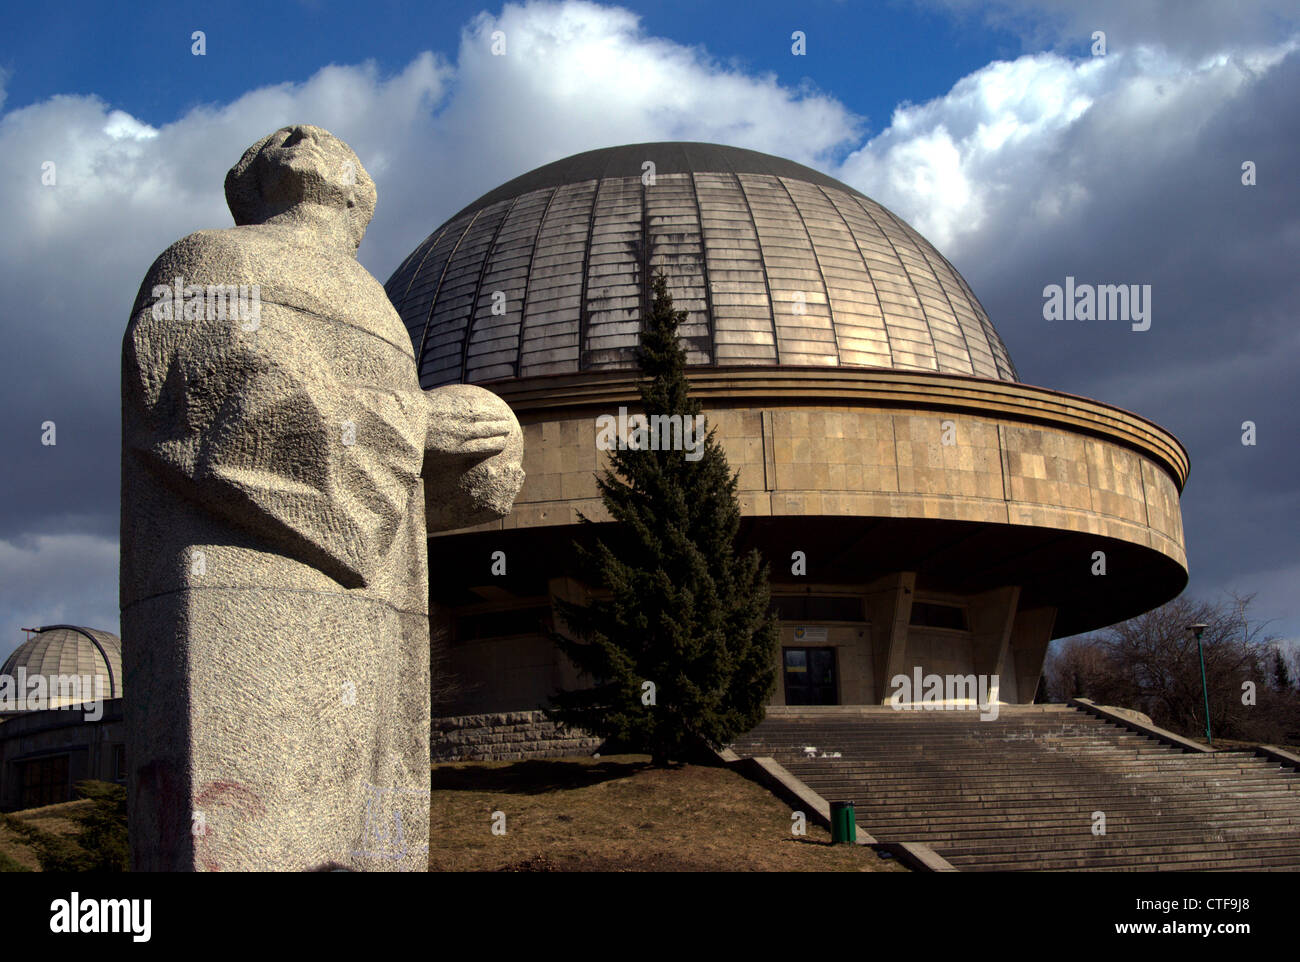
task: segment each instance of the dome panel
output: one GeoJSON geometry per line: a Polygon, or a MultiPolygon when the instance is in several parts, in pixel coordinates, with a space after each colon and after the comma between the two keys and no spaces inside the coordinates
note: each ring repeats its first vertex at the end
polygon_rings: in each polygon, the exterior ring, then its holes
{"type": "Polygon", "coordinates": [[[924,238],[885,207],[819,171],[764,153],[711,144],[655,142],[589,151],[531,171],[486,194],[424,240],[384,285],[413,339],[422,387],[632,367],[653,273],[663,270],[676,308],[687,313],[679,329],[690,365],[889,367],[1018,382],[1005,346],[964,279],[924,238]]]}

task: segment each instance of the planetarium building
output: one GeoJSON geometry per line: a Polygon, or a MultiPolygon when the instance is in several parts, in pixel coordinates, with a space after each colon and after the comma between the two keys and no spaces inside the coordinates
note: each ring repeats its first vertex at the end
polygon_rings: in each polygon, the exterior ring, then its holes
{"type": "Polygon", "coordinates": [[[122,647],[120,638],[111,632],[79,626],[58,624],[39,628],[0,665],[0,811],[30,808],[72,800],[77,782],[86,779],[126,782],[126,735],[123,720],[122,647]]]}
{"type": "Polygon", "coordinates": [[[899,673],[996,675],[999,701],[1032,702],[1049,640],[1133,617],[1175,596],[1188,580],[1178,499],[1189,468],[1185,450],[1171,434],[1141,416],[1092,400],[1021,383],[1007,349],[970,287],[946,259],[905,222],[858,191],[808,167],[750,150],[698,143],[646,143],[586,152],[536,169],[486,194],[431,233],[394,272],[385,288],[410,332],[424,388],[459,382],[482,384],[510,403],[524,429],[527,480],[511,514],[501,521],[430,537],[431,598],[447,644],[443,672],[455,682],[435,702],[435,714],[453,716],[533,710],[581,680],[548,638],[557,598],[582,599],[589,588],[573,575],[578,516],[605,519],[595,480],[607,457],[597,446],[598,418],[636,407],[634,352],[654,273],[663,270],[682,324],[692,386],[740,478],[742,548],[757,547],[771,564],[773,600],[782,617],[781,672],[773,704],[882,704],[899,673]]]}

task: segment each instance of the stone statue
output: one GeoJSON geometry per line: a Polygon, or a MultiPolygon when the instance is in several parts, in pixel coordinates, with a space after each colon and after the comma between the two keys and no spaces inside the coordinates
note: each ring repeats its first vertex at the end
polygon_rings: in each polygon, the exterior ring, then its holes
{"type": "Polygon", "coordinates": [[[430,692],[426,524],[437,531],[507,515],[522,483],[522,433],[509,407],[492,393],[466,384],[421,391],[409,336],[382,288],[354,256],[377,201],[374,185],[350,147],[321,128],[292,125],[251,146],[226,177],[226,196],[237,227],[193,233],[162,252],[143,281],[124,339],[121,578],[132,857],[135,870],[424,870],[428,869],[430,692]]]}

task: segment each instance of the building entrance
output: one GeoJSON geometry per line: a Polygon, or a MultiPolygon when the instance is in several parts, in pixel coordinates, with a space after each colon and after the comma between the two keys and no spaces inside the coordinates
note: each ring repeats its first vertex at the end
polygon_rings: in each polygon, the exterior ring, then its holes
{"type": "Polygon", "coordinates": [[[820,705],[833,705],[839,703],[836,677],[836,660],[834,647],[788,647],[783,649],[785,691],[785,704],[789,706],[820,705]]]}

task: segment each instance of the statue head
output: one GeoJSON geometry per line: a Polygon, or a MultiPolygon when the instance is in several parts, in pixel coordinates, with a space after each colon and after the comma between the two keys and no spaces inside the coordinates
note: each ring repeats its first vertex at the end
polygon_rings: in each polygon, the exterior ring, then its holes
{"type": "Polygon", "coordinates": [[[310,125],[292,125],[273,132],[248,148],[226,177],[225,190],[228,204],[237,225],[261,224],[277,217],[293,221],[293,212],[306,213],[303,205],[312,205],[316,213],[335,211],[354,250],[359,246],[377,203],[375,185],[348,144],[322,128],[310,125]]]}

